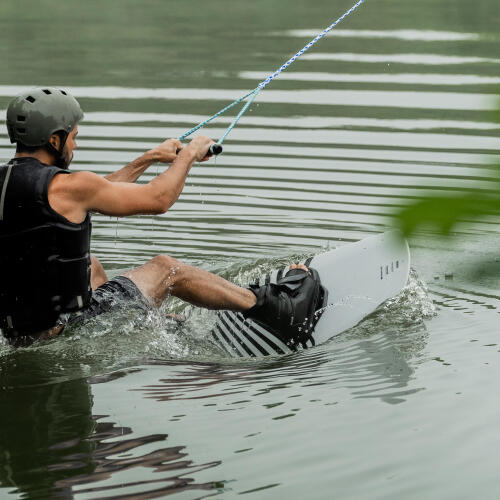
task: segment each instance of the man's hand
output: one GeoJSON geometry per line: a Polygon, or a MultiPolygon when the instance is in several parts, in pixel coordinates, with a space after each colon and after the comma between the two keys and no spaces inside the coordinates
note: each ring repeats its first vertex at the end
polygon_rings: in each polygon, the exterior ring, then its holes
{"type": "Polygon", "coordinates": [[[121,169],[105,176],[105,178],[111,182],[135,182],[145,170],[153,164],[158,162],[165,163],[171,163],[176,159],[178,154],[183,148],[182,143],[176,139],[169,139],[164,142],[155,148],[147,152],[121,169]]]}
{"type": "Polygon", "coordinates": [[[183,145],[179,140],[175,139],[168,139],[150,151],[154,162],[169,163],[173,161],[177,158],[177,154],[183,149],[183,145]]]}
{"type": "Polygon", "coordinates": [[[215,143],[213,140],[205,136],[200,135],[196,137],[187,145],[185,149],[191,151],[195,158],[195,160],[199,162],[206,161],[209,159],[210,155],[207,154],[211,145],[215,143]]]}

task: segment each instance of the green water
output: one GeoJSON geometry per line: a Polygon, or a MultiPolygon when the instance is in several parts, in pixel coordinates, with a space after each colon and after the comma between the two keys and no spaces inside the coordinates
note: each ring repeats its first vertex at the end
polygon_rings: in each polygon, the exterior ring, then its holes
{"type": "MultiPolygon", "coordinates": [[[[234,362],[207,339],[215,315],[170,301],[164,311],[140,321],[126,314],[105,317],[61,338],[18,351],[0,343],[0,498],[231,498],[244,494],[253,498],[436,499],[498,499],[498,416],[500,276],[500,223],[492,218],[461,222],[452,239],[442,240],[425,230],[411,240],[414,273],[403,293],[357,327],[319,347],[287,356],[234,362]],[[181,330],[164,320],[165,312],[182,310],[190,317],[181,330]]],[[[494,187],[492,164],[500,159],[500,126],[489,109],[498,97],[500,85],[500,5],[498,1],[368,0],[361,8],[264,91],[227,140],[224,154],[215,161],[194,167],[180,201],[164,216],[120,219],[95,216],[93,250],[111,276],[164,252],[244,284],[254,275],[326,248],[343,245],[391,227],[393,211],[426,191],[452,192],[473,186],[488,191],[494,187]]],[[[58,85],[72,89],[86,111],[73,167],[108,174],[166,137],[177,136],[253,87],[352,5],[348,2],[277,0],[195,2],[110,0],[75,2],[3,0],[0,6],[0,160],[13,155],[2,116],[12,95],[32,85],[58,85]]],[[[231,117],[225,117],[208,127],[204,133],[219,138],[231,117]]],[[[143,179],[150,180],[157,170],[153,166],[143,179]]]]}

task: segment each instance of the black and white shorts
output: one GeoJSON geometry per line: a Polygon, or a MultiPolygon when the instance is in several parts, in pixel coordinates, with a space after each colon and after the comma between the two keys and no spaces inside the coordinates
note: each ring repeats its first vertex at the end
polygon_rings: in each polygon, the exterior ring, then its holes
{"type": "Polygon", "coordinates": [[[145,297],[132,280],[124,276],[117,276],[103,284],[93,291],[92,297],[89,305],[80,311],[61,315],[58,323],[67,326],[74,326],[95,317],[119,307],[126,308],[146,312],[151,309],[152,303],[145,297]]]}

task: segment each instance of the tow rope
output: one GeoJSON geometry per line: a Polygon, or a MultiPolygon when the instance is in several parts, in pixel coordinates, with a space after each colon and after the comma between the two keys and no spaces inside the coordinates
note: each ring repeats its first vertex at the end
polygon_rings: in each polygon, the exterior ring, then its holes
{"type": "MultiPolygon", "coordinates": [[[[279,68],[265,79],[258,86],[197,125],[183,134],[178,138],[180,142],[233,107],[250,97],[232,122],[218,141],[209,148],[208,155],[217,155],[223,152],[222,144],[226,138],[253,102],[259,93],[294,62],[347,17],[366,1],[360,0],[355,4],[339,18],[321,32],[279,68]]],[[[115,246],[118,234],[118,217],[115,232],[115,246]]],[[[155,220],[153,217],[153,226],[155,220]]],[[[158,174],[158,166],[157,168],[157,176],[158,174]]]]}
{"type": "Polygon", "coordinates": [[[341,22],[361,5],[366,0],[360,0],[334,22],[320,33],[278,69],[259,84],[257,87],[236,100],[196,126],[189,130],[179,137],[181,141],[189,136],[227,111],[236,105],[250,97],[233,121],[231,123],[217,143],[211,146],[209,153],[216,156],[222,152],[222,145],[227,136],[236,125],[240,119],[261,91],[275,79],[294,62],[341,22]]]}

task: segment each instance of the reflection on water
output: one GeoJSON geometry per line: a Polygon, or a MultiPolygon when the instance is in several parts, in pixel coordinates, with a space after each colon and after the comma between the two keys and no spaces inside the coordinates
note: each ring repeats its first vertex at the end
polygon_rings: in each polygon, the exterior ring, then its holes
{"type": "MultiPolygon", "coordinates": [[[[340,82],[363,83],[381,83],[435,85],[487,85],[500,83],[500,77],[484,77],[476,75],[466,75],[454,74],[450,75],[442,74],[419,74],[413,73],[393,74],[347,74],[316,72],[295,72],[283,74],[280,78],[284,80],[315,82],[340,82]]],[[[239,74],[240,79],[260,80],[264,79],[267,75],[261,72],[248,72],[246,71],[239,74]]]]}
{"type": "MultiPolygon", "coordinates": [[[[422,30],[362,30],[336,29],[328,33],[329,37],[373,39],[391,39],[409,41],[426,41],[430,42],[459,41],[475,41],[480,40],[481,36],[476,33],[463,33],[442,31],[422,30]]],[[[299,30],[289,30],[280,34],[284,36],[299,37],[313,37],[317,35],[318,30],[313,30],[301,29],[299,30]]]]}
{"type": "MultiPolygon", "coordinates": [[[[394,339],[389,333],[378,338],[362,339],[335,346],[335,355],[333,360],[329,350],[318,349],[311,353],[307,352],[291,359],[275,360],[267,362],[260,361],[257,366],[237,365],[192,364],[184,366],[172,373],[172,377],[161,379],[155,384],[146,386],[140,390],[148,397],[158,401],[189,400],[216,401],[215,406],[223,406],[227,397],[237,395],[239,402],[239,410],[245,411],[247,407],[256,403],[260,395],[266,395],[266,401],[271,393],[278,391],[271,405],[278,406],[290,391],[308,391],[308,387],[327,387],[332,391],[346,389],[356,398],[378,398],[387,403],[400,403],[423,388],[408,387],[413,371],[407,363],[408,354],[402,353],[399,346],[394,345],[394,339]]],[[[417,352],[412,352],[411,356],[418,355],[417,345],[421,349],[425,344],[422,328],[415,328],[415,334],[405,341],[417,352]]],[[[294,406],[301,405],[300,400],[295,400],[294,406]]]]}
{"type": "MultiPolygon", "coordinates": [[[[478,93],[439,92],[421,91],[417,92],[372,90],[368,91],[323,89],[319,90],[266,90],[258,95],[258,103],[287,104],[302,105],[369,107],[415,109],[434,109],[480,111],[491,110],[496,103],[491,95],[478,93]]],[[[195,93],[190,89],[177,89],[173,88],[159,89],[146,89],[115,87],[88,87],[84,88],[71,87],[67,89],[78,98],[87,98],[112,100],[133,99],[155,99],[180,101],[188,100],[219,101],[223,103],[228,103],[242,96],[242,91],[210,89],[198,88],[195,93]]],[[[2,87],[0,95],[12,96],[22,91],[25,87],[2,87]]],[[[169,137],[168,130],[158,131],[161,137],[169,137]]],[[[89,129],[98,132],[99,128],[89,129]]],[[[241,129],[235,128],[234,133],[241,129]]]]}
{"type": "MultiPolygon", "coordinates": [[[[192,490],[212,490],[218,486],[213,482],[199,483],[193,477],[197,472],[219,466],[221,461],[199,464],[193,463],[185,446],[165,446],[169,434],[139,434],[128,427],[117,425],[106,416],[92,414],[93,399],[89,382],[83,378],[59,382],[43,381],[44,366],[39,366],[40,378],[35,383],[33,377],[41,360],[40,352],[20,352],[4,361],[1,372],[3,388],[0,394],[0,406],[3,410],[0,414],[0,486],[24,498],[71,498],[75,495],[92,494],[92,498],[116,495],[123,498],[135,490],[133,498],[144,499],[192,490]],[[138,468],[155,473],[151,478],[140,480],[125,478],[132,476],[131,471],[138,468]],[[109,478],[118,474],[121,483],[109,485],[109,478]],[[20,374],[25,370],[26,377],[13,376],[14,366],[20,374]]],[[[104,383],[127,374],[115,372],[112,376],[91,379],[90,383],[104,383]]],[[[195,497],[200,498],[206,496],[198,493],[195,497]]],[[[143,472],[142,477],[151,475],[143,472]]]]}
{"type": "Polygon", "coordinates": [[[496,64],[500,64],[500,59],[490,58],[458,56],[454,55],[424,54],[407,53],[401,54],[382,54],[338,53],[331,54],[318,52],[304,56],[306,60],[315,61],[323,60],[330,61],[341,61],[365,63],[394,63],[408,65],[457,65],[482,64],[487,63],[496,64]]]}

